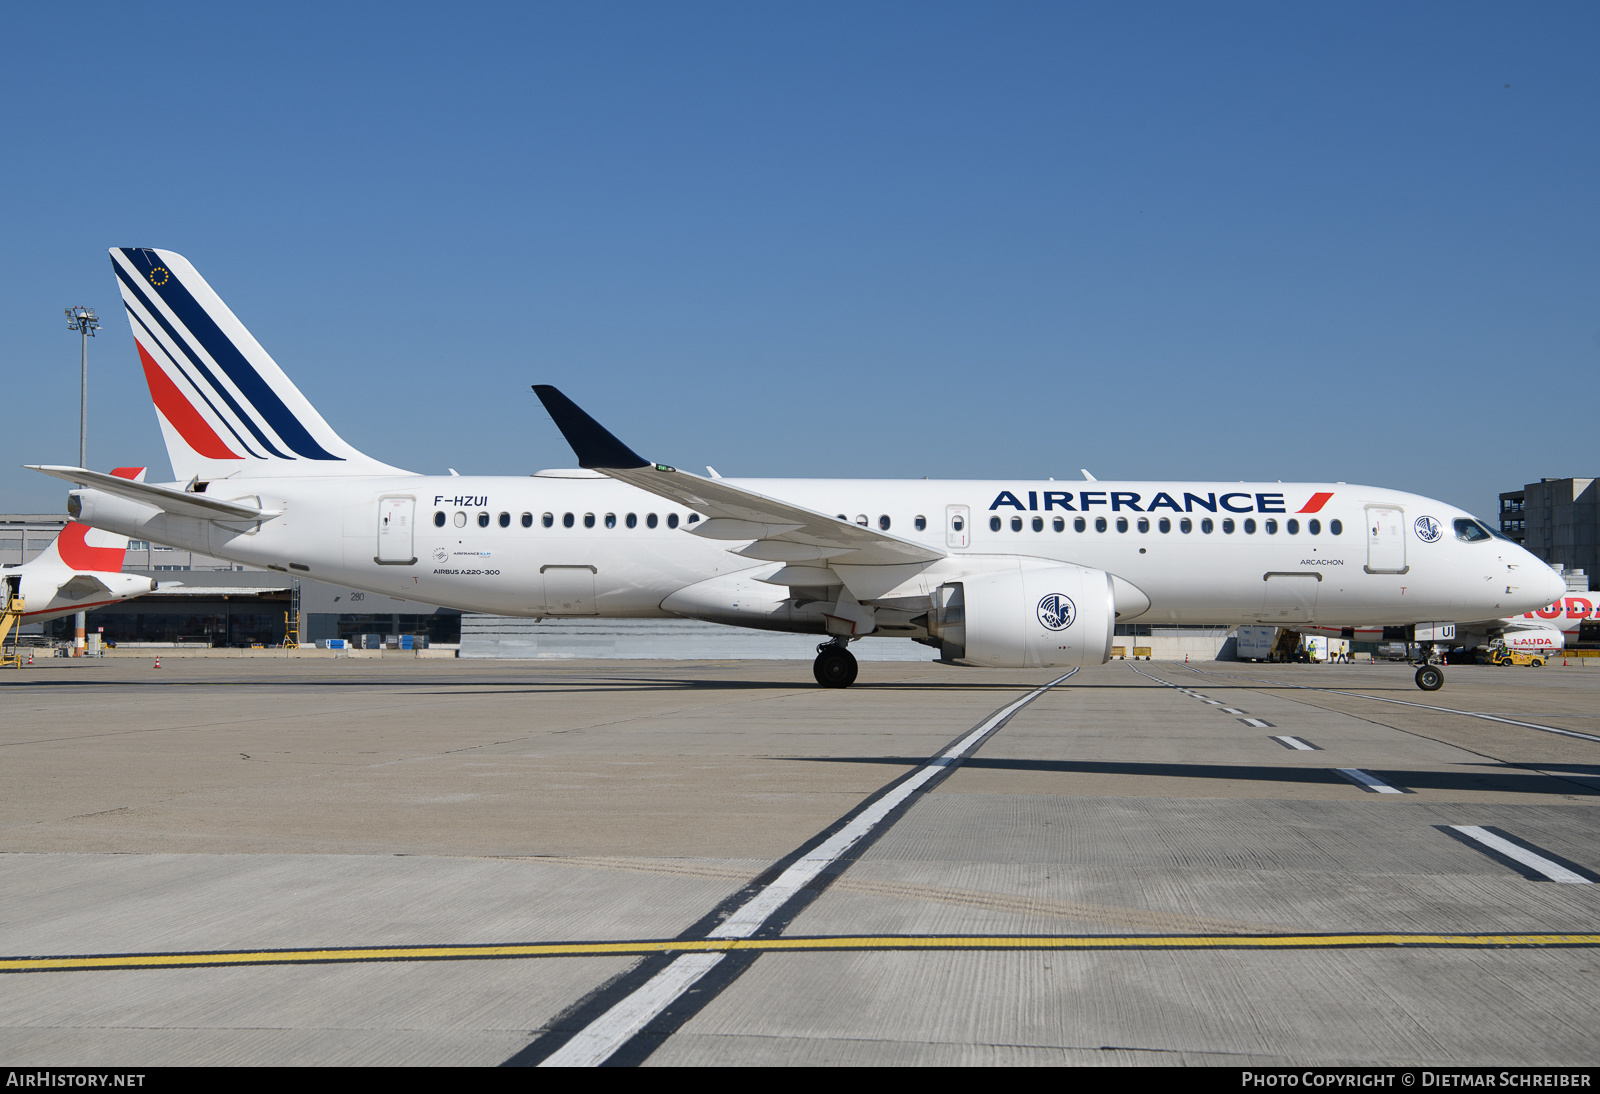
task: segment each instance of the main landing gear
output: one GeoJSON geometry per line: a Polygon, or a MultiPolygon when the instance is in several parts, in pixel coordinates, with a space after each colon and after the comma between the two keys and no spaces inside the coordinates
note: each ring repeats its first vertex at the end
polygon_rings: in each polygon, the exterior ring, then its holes
{"type": "Polygon", "coordinates": [[[818,653],[813,666],[814,675],[818,683],[825,688],[846,688],[855,682],[858,672],[858,662],[848,650],[845,641],[834,641],[819,645],[818,653]]]}

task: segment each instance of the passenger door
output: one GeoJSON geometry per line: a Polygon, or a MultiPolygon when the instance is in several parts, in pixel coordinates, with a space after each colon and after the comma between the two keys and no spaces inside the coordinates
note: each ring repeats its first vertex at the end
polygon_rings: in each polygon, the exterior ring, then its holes
{"type": "Polygon", "coordinates": [[[376,561],[380,564],[397,564],[408,565],[416,562],[413,540],[415,503],[413,497],[384,497],[379,499],[379,522],[376,561]]]}
{"type": "Polygon", "coordinates": [[[1403,574],[1407,572],[1406,553],[1405,514],[1402,508],[1388,506],[1368,506],[1365,510],[1366,516],[1368,557],[1365,569],[1368,574],[1403,574]]]}

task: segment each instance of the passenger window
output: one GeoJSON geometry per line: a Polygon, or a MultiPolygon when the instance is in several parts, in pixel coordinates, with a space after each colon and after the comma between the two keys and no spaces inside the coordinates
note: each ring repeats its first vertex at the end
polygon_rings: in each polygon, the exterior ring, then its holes
{"type": "Polygon", "coordinates": [[[1118,533],[1126,533],[1129,528],[1129,523],[1126,517],[1118,517],[1116,523],[1118,533]]]}
{"type": "Polygon", "coordinates": [[[674,529],[678,527],[679,523],[679,519],[677,513],[671,513],[666,517],[666,522],[669,529],[674,529]]]}
{"type": "Polygon", "coordinates": [[[567,511],[562,518],[563,526],[567,528],[572,528],[575,522],[573,513],[567,511]]]}
{"type": "Polygon", "coordinates": [[[990,528],[992,532],[1000,532],[1002,525],[1002,521],[1000,517],[996,516],[992,516],[990,519],[990,528]]]}
{"type": "Polygon", "coordinates": [[[1257,526],[1256,521],[1252,518],[1246,518],[1243,522],[1243,529],[1245,533],[1253,535],[1257,530],[1257,526]]]}
{"type": "Polygon", "coordinates": [[[554,522],[554,518],[552,513],[547,512],[542,515],[541,520],[542,526],[546,528],[553,527],[554,522]]]}
{"type": "Polygon", "coordinates": [[[1060,533],[1064,531],[1065,527],[1065,523],[1064,518],[1057,516],[1053,518],[1052,525],[1054,531],[1060,533]]]}
{"type": "Polygon", "coordinates": [[[1329,529],[1334,536],[1338,536],[1342,534],[1342,525],[1341,521],[1337,519],[1330,520],[1329,529]]]}
{"type": "Polygon", "coordinates": [[[687,518],[687,523],[691,524],[701,520],[699,514],[695,513],[690,513],[687,518]]]}
{"type": "Polygon", "coordinates": [[[1272,535],[1276,534],[1278,530],[1278,526],[1275,519],[1269,518],[1264,523],[1265,530],[1267,534],[1272,535]]]}
{"type": "Polygon", "coordinates": [[[1315,519],[1311,519],[1308,523],[1308,530],[1310,535],[1321,535],[1321,525],[1319,520],[1315,519]]]}
{"type": "Polygon", "coordinates": [[[657,514],[651,513],[646,516],[646,524],[647,528],[653,529],[657,527],[658,521],[657,514]]]}
{"type": "Polygon", "coordinates": [[[1287,533],[1293,535],[1298,534],[1300,529],[1298,520],[1290,518],[1286,522],[1286,529],[1287,533]]]}
{"type": "Polygon", "coordinates": [[[478,527],[487,528],[490,524],[490,514],[487,512],[479,512],[477,519],[478,527]]]}
{"type": "Polygon", "coordinates": [[[1107,521],[1105,517],[1097,517],[1095,521],[1095,528],[1097,532],[1103,533],[1107,531],[1107,521]]]}
{"type": "Polygon", "coordinates": [[[1191,534],[1193,527],[1192,522],[1190,518],[1185,517],[1180,520],[1179,525],[1181,533],[1186,534],[1191,534]]]}
{"type": "Polygon", "coordinates": [[[1201,525],[1201,530],[1203,534],[1211,534],[1214,529],[1214,523],[1211,518],[1202,518],[1201,525]]]}
{"type": "Polygon", "coordinates": [[[891,528],[891,518],[887,515],[880,515],[878,522],[880,530],[887,531],[891,528]]]}
{"type": "Polygon", "coordinates": [[[867,527],[869,522],[868,517],[864,514],[858,514],[855,519],[855,523],[859,526],[863,527],[867,527]]]}
{"type": "Polygon", "coordinates": [[[1137,522],[1137,528],[1140,533],[1148,533],[1150,529],[1150,523],[1148,518],[1140,518],[1137,522]]]}
{"type": "Polygon", "coordinates": [[[1162,534],[1166,534],[1170,533],[1172,525],[1170,519],[1163,517],[1158,521],[1158,529],[1162,534]]]}
{"type": "Polygon", "coordinates": [[[954,531],[959,532],[963,530],[964,526],[964,521],[961,517],[957,516],[953,518],[952,525],[954,531]]]}
{"type": "Polygon", "coordinates": [[[1222,531],[1226,534],[1232,534],[1235,529],[1235,521],[1231,518],[1224,518],[1222,522],[1222,531]]]}
{"type": "Polygon", "coordinates": [[[614,529],[617,523],[617,519],[614,513],[606,513],[604,520],[605,527],[609,529],[614,529]]]}
{"type": "Polygon", "coordinates": [[[626,528],[627,527],[631,529],[637,526],[638,519],[636,514],[632,513],[628,513],[625,519],[626,528]]]}
{"type": "Polygon", "coordinates": [[[532,514],[528,512],[521,513],[521,526],[525,528],[531,528],[533,524],[533,518],[532,514]]]}
{"type": "Polygon", "coordinates": [[[1079,517],[1074,518],[1074,531],[1081,533],[1086,531],[1087,525],[1085,518],[1079,517]]]}
{"type": "Polygon", "coordinates": [[[1021,516],[1013,516],[1011,519],[1011,528],[1013,532],[1020,532],[1023,526],[1023,522],[1021,516]]]}
{"type": "Polygon", "coordinates": [[[507,512],[503,512],[499,514],[498,522],[501,528],[508,528],[511,523],[511,515],[507,512]]]}
{"type": "Polygon", "coordinates": [[[586,513],[584,516],[583,521],[585,528],[593,528],[595,525],[595,515],[592,513],[586,513]]]}
{"type": "Polygon", "coordinates": [[[434,523],[436,527],[444,527],[447,521],[446,514],[442,511],[436,511],[434,518],[434,523]]]}
{"type": "Polygon", "coordinates": [[[923,515],[917,515],[914,520],[914,526],[917,531],[925,531],[927,523],[926,517],[923,515]]]}
{"type": "Polygon", "coordinates": [[[467,517],[465,511],[458,511],[454,514],[453,523],[458,528],[465,528],[467,521],[467,517]]]}

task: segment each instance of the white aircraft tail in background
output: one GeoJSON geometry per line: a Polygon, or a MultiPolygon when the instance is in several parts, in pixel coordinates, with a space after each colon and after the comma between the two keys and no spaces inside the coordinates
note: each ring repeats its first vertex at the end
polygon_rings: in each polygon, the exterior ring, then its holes
{"type": "MultiPolygon", "coordinates": [[[[118,602],[154,591],[158,582],[143,575],[121,573],[128,538],[72,521],[32,560],[0,570],[6,597],[20,595],[26,601],[21,624],[36,623],[118,602]]],[[[143,481],[145,468],[116,468],[111,475],[130,481],[143,481]]]]}

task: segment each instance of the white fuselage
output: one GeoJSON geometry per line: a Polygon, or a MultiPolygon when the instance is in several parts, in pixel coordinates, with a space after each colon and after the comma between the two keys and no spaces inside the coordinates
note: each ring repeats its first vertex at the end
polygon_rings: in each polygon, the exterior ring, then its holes
{"type": "MultiPolygon", "coordinates": [[[[949,554],[911,575],[882,599],[913,597],[959,576],[1038,559],[1099,569],[1117,577],[1117,619],[1162,624],[1284,622],[1345,626],[1501,618],[1544,607],[1560,581],[1536,558],[1507,539],[1458,539],[1452,522],[1470,516],[1455,507],[1409,493],[1348,484],[838,480],[727,480],[748,490],[873,527],[949,554]]],[[[821,629],[810,617],[773,615],[792,590],[759,581],[783,567],[730,553],[741,545],[691,535],[690,512],[655,495],[596,474],[576,471],[523,477],[243,478],[210,482],[208,497],[249,499],[278,515],[251,525],[177,517],[91,489],[77,492],[80,519],[96,527],[352,587],[470,611],[520,616],[580,614],[622,617],[680,615],[796,630],[821,629]],[[390,527],[380,548],[380,522],[403,513],[410,498],[410,533],[390,527]]]]}

